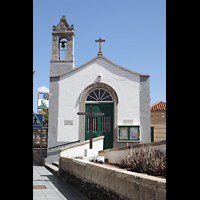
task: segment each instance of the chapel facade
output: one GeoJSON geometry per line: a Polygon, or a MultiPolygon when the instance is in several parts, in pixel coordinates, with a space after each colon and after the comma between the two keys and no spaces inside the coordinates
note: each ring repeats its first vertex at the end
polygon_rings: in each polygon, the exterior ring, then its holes
{"type": "Polygon", "coordinates": [[[77,115],[78,112],[89,112],[90,105],[92,105],[93,112],[100,113],[104,113],[104,116],[94,116],[92,120],[92,125],[93,137],[104,136],[104,149],[123,147],[127,145],[134,145],[140,143],[146,143],[151,141],[150,122],[150,75],[138,73],[120,66],[103,56],[103,52],[98,51],[97,56],[78,67],[74,67],[74,39],[75,35],[74,25],[70,26],[65,16],[63,15],[57,26],[53,26],[52,39],[52,52],[50,64],[50,84],[49,107],[49,128],[47,158],[45,162],[50,163],[58,160],[59,149],[67,145],[89,139],[89,132],[90,122],[88,116],[81,115],[77,115]]]}

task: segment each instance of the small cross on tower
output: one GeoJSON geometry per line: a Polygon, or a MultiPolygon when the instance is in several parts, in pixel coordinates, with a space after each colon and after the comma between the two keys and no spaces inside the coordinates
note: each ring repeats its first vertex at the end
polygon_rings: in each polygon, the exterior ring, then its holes
{"type": "Polygon", "coordinates": [[[96,39],[95,42],[99,42],[99,53],[98,51],[97,55],[102,55],[103,57],[103,54],[101,50],[101,42],[105,42],[105,40],[102,40],[100,37],[97,41],[96,39]]]}
{"type": "Polygon", "coordinates": [[[90,109],[89,113],[82,112],[78,112],[77,115],[85,115],[89,116],[89,124],[90,124],[89,128],[90,132],[90,149],[92,149],[92,132],[93,122],[92,117],[95,116],[104,116],[104,113],[93,113],[92,111],[92,107],[94,106],[90,105],[90,109]]]}

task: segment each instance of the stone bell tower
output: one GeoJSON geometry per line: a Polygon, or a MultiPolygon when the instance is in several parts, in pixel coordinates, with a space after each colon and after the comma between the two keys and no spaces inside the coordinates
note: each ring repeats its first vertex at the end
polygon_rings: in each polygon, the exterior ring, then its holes
{"type": "Polygon", "coordinates": [[[75,38],[74,29],[74,25],[70,26],[65,16],[63,15],[60,20],[57,26],[53,25],[52,40],[52,53],[50,63],[50,73],[49,108],[49,121],[48,144],[47,157],[44,163],[51,163],[59,159],[59,149],[67,142],[61,142],[57,141],[58,123],[58,117],[59,87],[60,77],[70,71],[74,69],[74,36],[75,38]]]}
{"type": "Polygon", "coordinates": [[[70,26],[64,14],[57,25],[58,26],[53,25],[52,40],[52,52],[51,59],[50,74],[54,76],[60,76],[60,75],[69,71],[74,68],[74,36],[75,38],[74,30],[74,26],[73,24],[70,26]]]}

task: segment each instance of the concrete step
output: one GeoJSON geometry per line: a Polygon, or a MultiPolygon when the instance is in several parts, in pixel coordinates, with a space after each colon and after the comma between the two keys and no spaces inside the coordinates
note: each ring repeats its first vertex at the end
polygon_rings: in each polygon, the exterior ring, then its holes
{"type": "Polygon", "coordinates": [[[52,173],[58,176],[58,167],[54,165],[50,164],[45,164],[45,168],[46,168],[52,173]]]}
{"type": "Polygon", "coordinates": [[[59,162],[52,162],[52,166],[53,165],[57,167],[59,167],[59,162]]]}

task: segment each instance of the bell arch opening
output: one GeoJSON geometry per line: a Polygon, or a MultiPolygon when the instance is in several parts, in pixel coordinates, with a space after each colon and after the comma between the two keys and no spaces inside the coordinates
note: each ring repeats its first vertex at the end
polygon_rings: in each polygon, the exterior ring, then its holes
{"type": "Polygon", "coordinates": [[[59,42],[59,60],[66,60],[67,46],[67,39],[65,38],[61,38],[59,42]]]}

